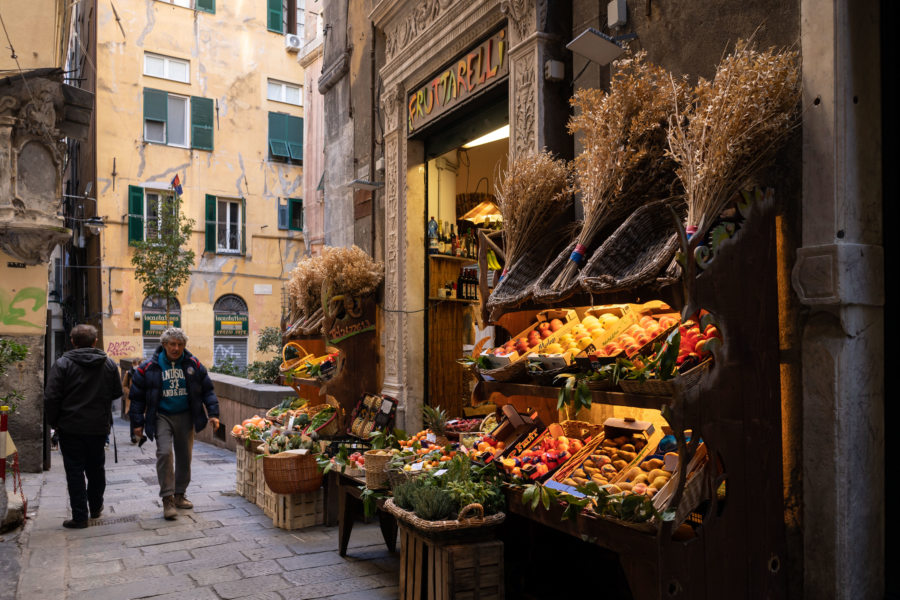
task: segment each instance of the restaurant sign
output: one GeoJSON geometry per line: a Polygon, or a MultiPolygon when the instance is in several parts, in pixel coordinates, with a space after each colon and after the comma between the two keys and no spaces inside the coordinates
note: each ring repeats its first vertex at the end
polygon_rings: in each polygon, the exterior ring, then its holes
{"type": "Polygon", "coordinates": [[[143,312],[143,336],[148,337],[153,337],[161,335],[168,327],[181,327],[180,313],[169,313],[169,319],[167,322],[165,312],[143,312]]]}
{"type": "Polygon", "coordinates": [[[507,45],[506,28],[497,32],[461,57],[447,68],[408,96],[407,109],[408,133],[411,134],[448,111],[468,98],[487,89],[504,80],[508,74],[507,45]]]}
{"type": "Polygon", "coordinates": [[[215,320],[214,336],[241,336],[246,337],[248,334],[248,316],[245,314],[217,314],[213,315],[215,320]]]}

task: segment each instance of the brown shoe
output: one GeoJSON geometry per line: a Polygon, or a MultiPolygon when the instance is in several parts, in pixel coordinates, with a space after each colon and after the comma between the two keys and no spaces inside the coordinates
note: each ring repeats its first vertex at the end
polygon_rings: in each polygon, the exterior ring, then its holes
{"type": "Polygon", "coordinates": [[[183,509],[193,509],[193,504],[186,498],[184,494],[174,494],[174,504],[176,508],[183,509]]]}
{"type": "Polygon", "coordinates": [[[163,498],[164,519],[169,520],[175,520],[177,517],[177,513],[174,496],[168,496],[163,498]]]}

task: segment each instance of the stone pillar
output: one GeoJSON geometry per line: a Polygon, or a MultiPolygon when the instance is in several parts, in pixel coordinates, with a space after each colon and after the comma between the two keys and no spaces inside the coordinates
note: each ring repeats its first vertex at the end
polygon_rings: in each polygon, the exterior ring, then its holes
{"type": "Polygon", "coordinates": [[[858,2],[801,0],[801,41],[803,61],[803,240],[792,275],[794,289],[811,313],[803,331],[802,354],[803,382],[803,465],[804,597],[809,598],[879,598],[884,596],[885,507],[884,502],[884,261],[882,243],[881,105],[879,46],[879,3],[872,0],[858,2]]]}

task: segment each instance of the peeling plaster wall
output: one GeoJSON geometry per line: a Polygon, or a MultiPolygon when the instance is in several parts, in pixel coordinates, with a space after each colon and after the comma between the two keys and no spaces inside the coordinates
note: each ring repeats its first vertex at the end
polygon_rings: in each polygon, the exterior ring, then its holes
{"type": "Polygon", "coordinates": [[[182,310],[182,326],[190,336],[189,349],[208,365],[213,363],[213,303],[224,294],[238,294],[249,307],[249,361],[255,360],[257,332],[265,326],[280,326],[282,282],[305,251],[303,233],[277,229],[277,215],[279,200],[303,197],[303,168],[268,160],[268,111],[304,116],[303,107],[267,100],[267,78],[303,85],[305,76],[294,55],[285,51],[283,35],[266,30],[266,3],[217,2],[215,15],[151,0],[124,0],[116,3],[124,35],[108,3],[98,5],[97,99],[97,174],[98,214],[108,217],[108,226],[102,236],[102,308],[106,313],[103,323],[105,348],[131,356],[142,348],[141,321],[133,316],[140,312],[144,294],[131,266],[127,222],[129,185],[142,185],[149,189],[167,189],[175,173],[181,177],[185,214],[195,222],[191,245],[197,256],[191,280],[177,294],[182,310]],[[214,151],[195,150],[143,142],[143,89],[152,88],[185,96],[201,96],[215,100],[214,151]],[[205,194],[246,200],[246,256],[204,253],[205,194]],[[190,61],[190,84],[143,75],[143,52],[151,52],[190,61]]]}

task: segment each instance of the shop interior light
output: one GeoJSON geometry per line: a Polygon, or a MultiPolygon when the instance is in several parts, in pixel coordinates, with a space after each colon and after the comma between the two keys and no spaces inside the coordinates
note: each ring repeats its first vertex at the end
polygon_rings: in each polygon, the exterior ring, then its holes
{"type": "Polygon", "coordinates": [[[496,130],[475,139],[463,145],[463,148],[470,148],[503,139],[509,138],[509,125],[507,124],[496,130]]]}
{"type": "Polygon", "coordinates": [[[613,38],[589,26],[586,30],[566,45],[566,48],[602,66],[607,65],[624,53],[625,49],[617,43],[619,38],[613,38]]]}

